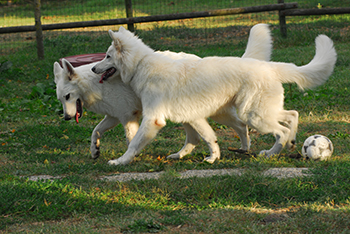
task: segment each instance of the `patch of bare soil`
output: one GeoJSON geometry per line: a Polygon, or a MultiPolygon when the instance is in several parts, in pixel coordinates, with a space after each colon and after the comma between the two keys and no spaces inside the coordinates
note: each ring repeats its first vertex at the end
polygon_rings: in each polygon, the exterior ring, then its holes
{"type": "MultiPolygon", "coordinates": [[[[208,169],[206,170],[190,170],[182,172],[179,172],[179,178],[204,177],[208,177],[218,175],[241,175],[244,171],[244,169],[208,169]]],[[[151,172],[149,173],[122,173],[113,175],[105,176],[100,177],[100,179],[111,181],[117,181],[124,182],[132,180],[136,180],[157,179],[166,172],[151,172]]],[[[278,178],[289,178],[307,176],[310,174],[307,174],[308,168],[271,168],[261,173],[265,176],[272,176],[278,178]]],[[[63,178],[63,176],[38,175],[37,175],[27,177],[28,179],[33,181],[44,180],[54,180],[63,178]]]]}

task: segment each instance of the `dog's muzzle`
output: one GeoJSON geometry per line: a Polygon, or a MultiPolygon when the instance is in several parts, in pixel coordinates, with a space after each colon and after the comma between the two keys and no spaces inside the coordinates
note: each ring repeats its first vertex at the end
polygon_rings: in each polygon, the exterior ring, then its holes
{"type": "Polygon", "coordinates": [[[79,122],[79,120],[78,119],[82,117],[83,112],[83,108],[82,103],[80,99],[77,99],[76,104],[76,112],[75,119],[78,124],[79,122]]]}
{"type": "MultiPolygon", "coordinates": [[[[79,122],[79,120],[78,119],[82,117],[83,111],[83,107],[82,103],[80,99],[77,99],[76,104],[76,110],[75,119],[78,124],[79,122]]],[[[65,113],[64,118],[67,121],[72,119],[73,117],[65,113]]]]}
{"type": "Polygon", "coordinates": [[[64,118],[66,121],[73,119],[72,118],[72,117],[66,114],[65,113],[64,118]]]}
{"type": "Polygon", "coordinates": [[[99,83],[103,83],[103,81],[105,81],[114,74],[117,70],[113,67],[111,68],[110,68],[101,75],[101,79],[100,79],[99,83]]]}
{"type": "MultiPolygon", "coordinates": [[[[103,83],[103,81],[105,81],[114,74],[117,70],[116,68],[112,67],[108,69],[102,73],[99,83],[103,83]]],[[[101,74],[95,70],[97,70],[95,66],[90,69],[96,74],[101,74]]]]}

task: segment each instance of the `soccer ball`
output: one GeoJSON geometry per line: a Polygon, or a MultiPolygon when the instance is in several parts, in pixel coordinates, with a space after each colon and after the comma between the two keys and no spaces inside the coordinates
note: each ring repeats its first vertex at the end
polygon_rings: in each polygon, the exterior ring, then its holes
{"type": "Polygon", "coordinates": [[[314,135],[309,137],[305,140],[305,141],[302,148],[302,154],[304,158],[307,158],[315,160],[322,160],[320,161],[326,160],[330,158],[333,152],[333,145],[331,141],[326,137],[322,135],[314,135]]]}

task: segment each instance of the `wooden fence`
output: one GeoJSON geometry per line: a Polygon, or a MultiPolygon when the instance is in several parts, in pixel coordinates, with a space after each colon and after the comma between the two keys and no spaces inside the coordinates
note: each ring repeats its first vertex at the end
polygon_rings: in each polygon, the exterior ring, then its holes
{"type": "Polygon", "coordinates": [[[298,9],[298,5],[297,2],[285,3],[284,0],[277,0],[276,4],[246,7],[232,8],[208,11],[193,12],[162,15],[157,15],[141,17],[133,17],[131,0],[125,0],[126,18],[121,18],[104,20],[100,20],[76,22],[41,25],[41,15],[40,10],[41,4],[41,0],[34,0],[35,6],[35,25],[25,26],[6,27],[0,28],[0,34],[36,31],[36,35],[38,58],[43,60],[44,56],[44,52],[42,30],[48,30],[65,29],[72,28],[91,27],[113,25],[127,24],[130,31],[134,31],[134,24],[138,23],[160,21],[164,21],[184,19],[192,18],[209,17],[240,14],[255,13],[260,12],[275,11],[279,11],[279,18],[280,30],[283,37],[287,36],[286,16],[318,15],[333,14],[346,14],[350,13],[350,7],[340,8],[305,9],[298,9]]]}
{"type": "MultiPolygon", "coordinates": [[[[132,10],[129,8],[126,10],[128,18],[121,18],[104,20],[100,20],[86,21],[65,23],[51,24],[46,24],[41,26],[43,30],[47,30],[66,29],[70,28],[91,27],[113,25],[127,24],[132,32],[133,24],[138,23],[175,20],[192,18],[209,17],[222,16],[227,15],[242,14],[262,12],[271,11],[281,11],[283,10],[297,8],[297,3],[295,2],[293,3],[280,3],[268,5],[245,7],[222,9],[218,10],[206,11],[183,13],[172,14],[162,15],[158,15],[139,17],[132,17],[132,10]]],[[[20,26],[8,27],[0,28],[0,34],[6,33],[25,32],[36,31],[36,27],[31,25],[29,26],[20,26]]],[[[40,0],[35,0],[36,5],[40,5],[40,0]]],[[[125,0],[126,2],[130,2],[129,7],[131,7],[131,0],[125,0]]],[[[36,21],[40,21],[37,18],[36,21]]]]}

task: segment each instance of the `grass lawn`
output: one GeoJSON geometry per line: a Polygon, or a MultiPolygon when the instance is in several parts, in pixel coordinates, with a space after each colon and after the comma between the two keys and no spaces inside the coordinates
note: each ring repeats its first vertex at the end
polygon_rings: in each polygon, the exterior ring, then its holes
{"type": "MultiPolygon", "coordinates": [[[[45,39],[45,60],[37,60],[34,41],[23,44],[6,56],[0,58],[0,232],[33,233],[132,233],[145,232],[180,233],[348,233],[350,225],[350,148],[350,118],[349,87],[350,67],[349,21],[346,25],[337,18],[324,16],[300,23],[297,18],[292,19],[299,25],[290,25],[287,39],[279,37],[278,26],[272,26],[274,42],[273,61],[290,62],[300,65],[308,63],[315,54],[314,38],[322,32],[333,38],[338,57],[334,73],[326,84],[313,90],[299,91],[296,85],[285,85],[285,109],[295,109],[300,113],[296,152],[284,150],[280,156],[268,159],[232,153],[227,147],[240,147],[239,139],[234,131],[226,126],[210,121],[218,136],[223,158],[211,165],[201,161],[210,152],[203,141],[192,154],[180,160],[167,160],[166,156],[180,149],[185,140],[185,134],[181,125],[170,122],[130,165],[109,167],[107,161],[121,156],[127,149],[123,129],[120,125],[107,132],[101,140],[101,157],[95,161],[90,158],[90,135],[103,116],[85,110],[79,124],[62,119],[62,106],[56,99],[55,86],[53,82],[53,63],[62,57],[76,54],[104,52],[111,42],[107,34],[95,38],[92,33],[66,34],[45,39]],[[291,156],[298,154],[305,139],[312,134],[321,134],[331,138],[335,148],[333,156],[329,161],[317,162],[291,156]],[[218,169],[222,168],[241,168],[245,170],[242,176],[216,176],[209,178],[179,179],[178,172],[193,169],[218,169]],[[101,176],[130,172],[151,172],[165,171],[160,180],[153,180],[121,182],[100,180],[101,176]],[[273,167],[308,167],[311,174],[305,177],[282,179],[262,175],[262,172],[273,167]],[[29,181],[26,176],[43,175],[63,176],[63,179],[51,181],[29,181]]],[[[154,24],[138,28],[137,34],[155,50],[183,51],[201,56],[241,56],[244,52],[251,24],[203,29],[170,24],[158,26],[154,24]]],[[[269,148],[275,143],[271,135],[262,135],[252,130],[250,134],[252,139],[252,153],[269,148]]]]}

